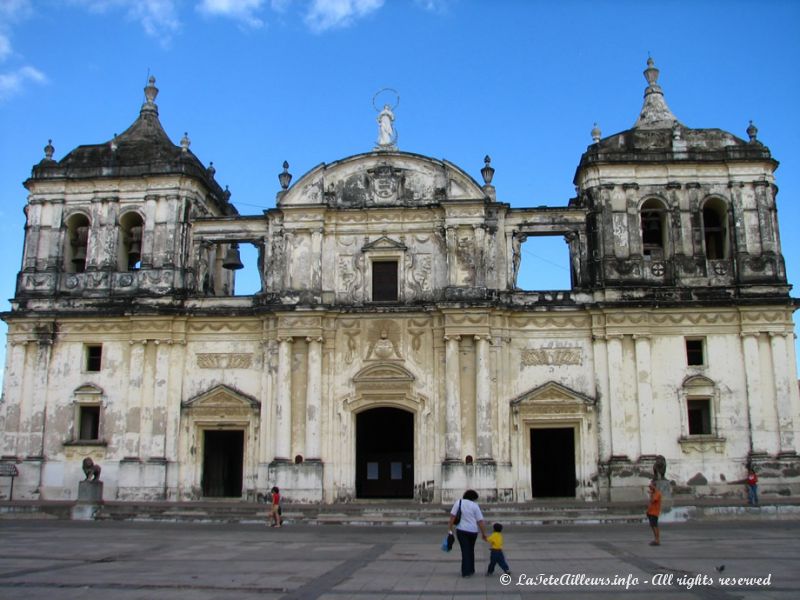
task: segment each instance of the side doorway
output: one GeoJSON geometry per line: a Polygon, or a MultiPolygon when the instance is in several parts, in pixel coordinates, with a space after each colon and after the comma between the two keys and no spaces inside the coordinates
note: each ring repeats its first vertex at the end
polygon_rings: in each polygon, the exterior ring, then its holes
{"type": "Polygon", "coordinates": [[[576,497],[575,431],[574,427],[560,427],[556,428],[530,428],[531,489],[533,498],[552,497],[576,497]]]}

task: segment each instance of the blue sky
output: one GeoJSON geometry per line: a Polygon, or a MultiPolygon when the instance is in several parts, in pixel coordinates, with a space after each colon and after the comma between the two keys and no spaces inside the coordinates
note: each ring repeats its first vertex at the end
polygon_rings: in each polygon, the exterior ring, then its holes
{"type": "MultiPolygon", "coordinates": [[[[395,122],[399,149],[450,160],[479,180],[484,154],[492,155],[498,199],[514,206],[565,205],[574,193],[572,178],[595,121],[605,136],[631,127],[639,112],[646,83],[642,75],[648,53],[654,58],[669,106],[680,121],[690,127],[717,127],[743,138],[750,118],[759,127],[759,138],[778,160],[779,216],[790,283],[800,283],[800,121],[800,3],[791,1],[635,1],[309,0],[0,0],[0,253],[0,311],[8,309],[21,259],[26,191],[22,184],[52,138],[57,160],[80,144],[105,142],[128,127],[138,114],[148,74],[156,76],[161,123],[176,144],[187,131],[195,154],[205,163],[213,161],[220,184],[229,186],[240,214],[256,214],[273,206],[282,162],[287,159],[296,180],[315,165],[373,149],[377,135],[373,95],[384,87],[394,88],[401,95],[395,122]]],[[[525,248],[526,288],[564,287],[567,251],[560,239],[556,248],[525,248]]]]}

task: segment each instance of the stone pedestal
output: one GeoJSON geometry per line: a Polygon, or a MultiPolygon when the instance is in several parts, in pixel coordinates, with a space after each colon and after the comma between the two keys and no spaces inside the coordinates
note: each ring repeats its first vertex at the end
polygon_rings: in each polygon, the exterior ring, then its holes
{"type": "Polygon", "coordinates": [[[270,464],[268,470],[268,489],[275,485],[279,487],[282,497],[288,501],[302,503],[319,503],[323,501],[324,464],[320,461],[309,460],[299,464],[276,461],[270,464]]]}
{"type": "Polygon", "coordinates": [[[103,481],[85,481],[87,480],[79,482],[78,497],[78,502],[97,503],[102,503],[103,485],[103,481]]]}
{"type": "Polygon", "coordinates": [[[659,480],[655,480],[656,489],[662,494],[662,513],[672,510],[673,502],[673,498],[672,498],[670,481],[666,479],[661,479],[659,480]]]}
{"type": "Polygon", "coordinates": [[[481,461],[470,464],[458,462],[444,462],[441,466],[441,502],[446,505],[460,498],[467,489],[474,489],[479,495],[479,502],[511,501],[511,498],[500,497],[497,484],[497,466],[494,462],[481,461]]]}
{"type": "Polygon", "coordinates": [[[103,489],[103,481],[85,481],[79,481],[78,498],[76,505],[72,507],[71,518],[74,520],[94,520],[97,512],[102,503],[103,489]]]}

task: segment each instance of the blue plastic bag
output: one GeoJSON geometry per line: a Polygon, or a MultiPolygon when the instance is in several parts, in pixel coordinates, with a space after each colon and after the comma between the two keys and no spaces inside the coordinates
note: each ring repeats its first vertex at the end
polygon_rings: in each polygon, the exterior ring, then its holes
{"type": "Polygon", "coordinates": [[[454,536],[452,533],[448,533],[444,539],[441,545],[442,551],[447,552],[451,552],[454,542],[454,536]]]}

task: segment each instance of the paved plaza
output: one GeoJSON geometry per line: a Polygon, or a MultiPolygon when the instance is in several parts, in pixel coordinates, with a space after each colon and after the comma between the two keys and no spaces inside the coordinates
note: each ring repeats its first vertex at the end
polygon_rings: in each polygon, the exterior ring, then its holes
{"type": "MultiPolygon", "coordinates": [[[[501,573],[487,578],[480,569],[473,578],[460,578],[458,547],[448,554],[439,548],[446,527],[371,527],[290,525],[276,530],[259,523],[248,525],[190,524],[139,522],[77,522],[16,519],[0,522],[0,597],[4,600],[190,600],[318,600],[379,600],[519,598],[666,599],[732,600],[741,598],[794,599],[800,597],[800,521],[731,522],[664,524],[661,547],[649,547],[650,533],[648,525],[510,526],[505,529],[507,559],[513,572],[510,582],[501,581],[501,573]]],[[[482,570],[488,561],[487,545],[479,541],[476,559],[482,570]]]]}

